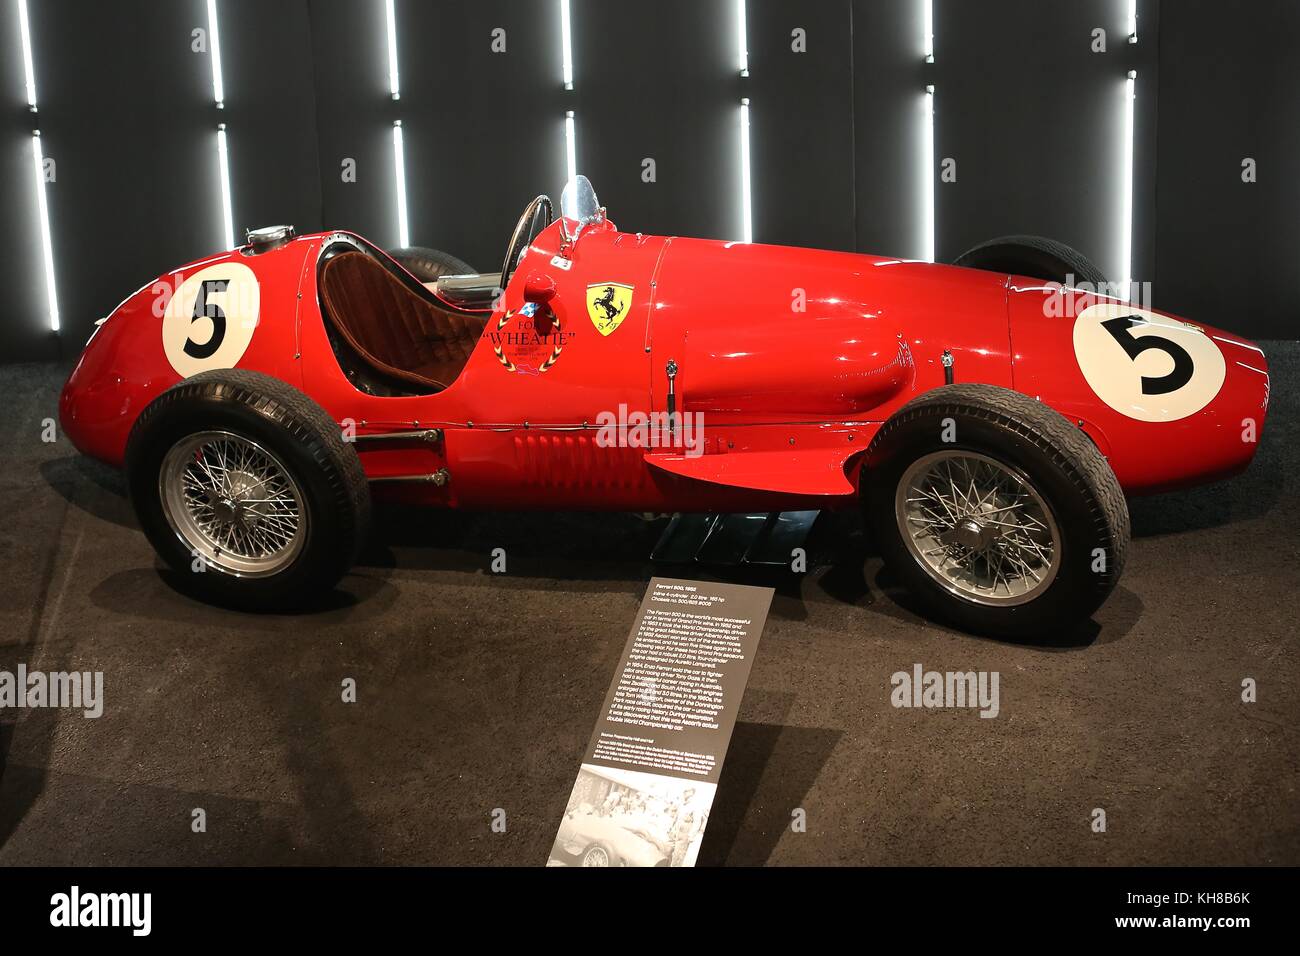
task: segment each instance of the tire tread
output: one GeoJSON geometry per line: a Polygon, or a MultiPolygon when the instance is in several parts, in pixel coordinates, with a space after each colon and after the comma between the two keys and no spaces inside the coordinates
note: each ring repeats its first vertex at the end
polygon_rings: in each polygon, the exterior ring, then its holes
{"type": "Polygon", "coordinates": [[[235,368],[201,372],[174,385],[146,407],[132,427],[127,444],[127,468],[130,473],[153,424],[178,404],[193,401],[225,401],[246,407],[287,432],[289,437],[307,451],[319,474],[325,478],[334,517],[338,520],[344,546],[330,557],[330,574],[335,581],[353,565],[364,543],[370,522],[371,502],[366,476],[355,450],[343,441],[340,426],[311,398],[282,380],[257,372],[235,368]]]}
{"type": "Polygon", "coordinates": [[[931,416],[982,419],[1016,435],[1048,455],[1051,460],[1089,504],[1091,522],[1100,539],[1108,542],[1108,562],[1106,572],[1096,575],[1097,590],[1103,597],[1116,585],[1126,561],[1131,531],[1127,501],[1111,467],[1092,440],[1055,410],[1017,391],[983,384],[963,383],[939,387],[908,402],[879,429],[868,447],[863,475],[866,480],[893,434],[915,420],[931,416]]]}

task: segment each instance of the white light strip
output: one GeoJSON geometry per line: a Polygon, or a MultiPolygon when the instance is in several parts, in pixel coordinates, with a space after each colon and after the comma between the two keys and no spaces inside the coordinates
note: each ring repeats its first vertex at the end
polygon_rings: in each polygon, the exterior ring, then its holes
{"type": "Polygon", "coordinates": [[[1131,299],[1132,267],[1134,165],[1135,158],[1134,133],[1135,91],[1136,71],[1129,71],[1125,84],[1124,105],[1124,145],[1121,200],[1121,234],[1119,238],[1121,253],[1121,276],[1120,295],[1126,299],[1131,299]]]}
{"type": "Polygon", "coordinates": [[[400,100],[400,91],[398,67],[394,0],[386,0],[386,30],[387,36],[389,81],[391,98],[395,100],[400,100]]]}
{"type": "Polygon", "coordinates": [[[749,76],[747,42],[747,19],[746,0],[737,0],[737,10],[738,32],[737,36],[738,50],[738,59],[740,75],[745,77],[749,76]]]}
{"type": "Polygon", "coordinates": [[[743,98],[740,105],[740,135],[741,189],[742,219],[742,242],[753,243],[750,153],[750,106],[748,98],[743,98]]]}
{"type": "Polygon", "coordinates": [[[1137,0],[1128,0],[1127,25],[1128,43],[1136,43],[1138,39],[1137,28],[1137,0]]]}
{"type": "Polygon", "coordinates": [[[39,208],[44,266],[46,278],[50,325],[52,331],[59,332],[60,326],[54,271],[52,244],[45,181],[43,155],[40,132],[34,131],[32,141],[33,157],[39,208]]]}
{"type": "Polygon", "coordinates": [[[232,208],[232,202],[229,169],[226,128],[224,124],[218,124],[217,135],[224,232],[223,236],[226,250],[235,248],[232,208]]]}
{"type": "Polygon", "coordinates": [[[399,245],[404,248],[410,245],[404,160],[403,134],[401,121],[394,121],[393,134],[394,162],[397,198],[397,210],[399,245]]]}
{"type": "Polygon", "coordinates": [[[577,173],[576,162],[576,123],[574,111],[566,111],[565,126],[566,152],[566,172],[567,176],[566,183],[571,183],[575,181],[577,173]]]}
{"type": "Polygon", "coordinates": [[[935,262],[935,177],[936,173],[935,160],[935,137],[934,86],[930,85],[926,87],[924,102],[924,140],[923,149],[924,171],[922,188],[923,202],[923,227],[922,258],[929,262],[935,262]]]}
{"type": "Polygon", "coordinates": [[[573,75],[571,25],[570,0],[561,0],[562,60],[562,74],[564,89],[573,90],[573,75]]]}
{"type": "Polygon", "coordinates": [[[224,86],[223,82],[216,0],[207,0],[207,7],[209,26],[209,42],[212,73],[213,97],[217,108],[224,108],[224,86]]]}
{"type": "Polygon", "coordinates": [[[925,62],[934,63],[933,26],[933,0],[922,0],[923,30],[923,54],[925,62]]]}
{"type": "Polygon", "coordinates": [[[37,108],[34,72],[27,4],[26,0],[18,0],[21,41],[25,75],[27,102],[30,109],[34,112],[37,108]]]}

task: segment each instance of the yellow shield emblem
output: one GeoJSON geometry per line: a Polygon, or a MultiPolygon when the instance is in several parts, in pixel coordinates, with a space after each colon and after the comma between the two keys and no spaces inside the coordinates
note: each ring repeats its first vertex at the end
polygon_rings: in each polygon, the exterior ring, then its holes
{"type": "Polygon", "coordinates": [[[617,329],[626,316],[631,306],[634,287],[629,285],[611,282],[589,284],[586,298],[589,317],[600,334],[607,336],[617,329]]]}

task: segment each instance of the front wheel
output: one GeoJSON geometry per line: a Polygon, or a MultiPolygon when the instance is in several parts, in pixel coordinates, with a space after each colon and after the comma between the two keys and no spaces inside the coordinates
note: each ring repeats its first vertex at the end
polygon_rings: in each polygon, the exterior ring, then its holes
{"type": "Polygon", "coordinates": [[[333,586],[354,562],[368,526],[370,503],[365,475],[354,448],[344,442],[339,427],[318,404],[285,383],[260,373],[233,369],[201,373],[175,385],[146,407],[133,427],[127,446],[127,476],[132,500],[141,525],[156,551],[197,597],[217,603],[255,610],[291,609],[333,586]]]}
{"type": "Polygon", "coordinates": [[[1125,499],[1112,470],[1091,440],[1052,409],[1019,393],[987,385],[965,384],[940,387],[906,404],[879,430],[868,450],[862,474],[863,505],[889,569],[938,616],[967,630],[1019,638],[1039,637],[1089,617],[1111,592],[1121,573],[1129,538],[1129,518],[1125,499]]]}

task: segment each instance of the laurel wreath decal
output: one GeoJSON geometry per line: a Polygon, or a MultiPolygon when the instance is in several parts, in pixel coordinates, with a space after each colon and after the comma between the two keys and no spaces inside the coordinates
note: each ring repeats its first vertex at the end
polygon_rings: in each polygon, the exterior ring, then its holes
{"type": "MultiPolygon", "coordinates": [[[[558,338],[550,356],[540,365],[538,370],[539,374],[548,370],[554,365],[561,353],[563,347],[558,338]]],[[[517,365],[504,355],[502,347],[498,344],[493,347],[494,353],[505,369],[509,372],[519,371],[517,365]]],[[[512,310],[505,313],[498,322],[497,330],[499,333],[517,313],[517,310],[512,310]]],[[[552,311],[552,329],[557,332],[562,328],[559,317],[552,311]]]]}
{"type": "MultiPolygon", "coordinates": [[[[516,371],[516,367],[514,363],[505,357],[499,343],[494,346],[494,352],[497,358],[508,371],[516,371]]],[[[512,310],[504,313],[498,323],[497,330],[499,333],[516,312],[512,310]]]]}

